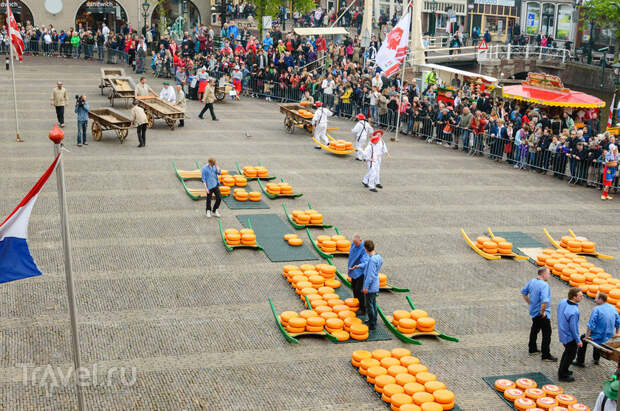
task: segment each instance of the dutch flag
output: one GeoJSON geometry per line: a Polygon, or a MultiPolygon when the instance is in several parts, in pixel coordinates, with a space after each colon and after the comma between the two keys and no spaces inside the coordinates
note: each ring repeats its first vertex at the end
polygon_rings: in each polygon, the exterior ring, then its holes
{"type": "Polygon", "coordinates": [[[58,164],[60,159],[60,153],[50,166],[10,215],[0,225],[0,283],[8,282],[30,277],[37,276],[42,274],[36,265],[30,253],[27,243],[28,224],[30,215],[39,194],[41,190],[58,164]]]}

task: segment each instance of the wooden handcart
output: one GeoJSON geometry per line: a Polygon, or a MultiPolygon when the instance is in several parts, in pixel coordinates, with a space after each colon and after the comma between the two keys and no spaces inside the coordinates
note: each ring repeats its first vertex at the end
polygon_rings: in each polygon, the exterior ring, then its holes
{"type": "Polygon", "coordinates": [[[288,104],[284,104],[280,105],[280,112],[285,115],[284,120],[284,126],[286,130],[289,134],[294,134],[295,127],[306,130],[307,132],[312,133],[313,132],[312,117],[307,118],[298,113],[298,110],[305,109],[311,112],[308,108],[299,104],[295,103],[288,104]]]}
{"type": "Polygon", "coordinates": [[[135,93],[135,83],[131,77],[118,76],[116,77],[110,78],[109,82],[111,89],[108,95],[108,99],[110,100],[110,105],[114,107],[114,99],[125,99],[127,104],[134,99],[135,93]]]}
{"type": "MultiPolygon", "coordinates": [[[[478,254],[484,258],[488,260],[498,260],[502,258],[511,258],[515,260],[528,260],[530,257],[520,255],[513,252],[506,254],[497,253],[495,254],[490,254],[485,252],[476,245],[467,235],[462,228],[460,231],[465,240],[470,247],[478,254]]],[[[489,236],[490,234],[491,240],[495,238],[490,228],[488,228],[489,236]]]]}
{"type": "Polygon", "coordinates": [[[143,108],[146,114],[148,123],[148,128],[152,128],[154,124],[155,119],[163,119],[170,128],[172,130],[174,130],[176,121],[185,119],[185,113],[182,109],[167,102],[158,97],[152,96],[141,96],[137,98],[139,106],[143,108]]]}
{"type": "MultiPolygon", "coordinates": [[[[580,255],[593,257],[596,257],[601,259],[610,260],[614,257],[607,255],[603,254],[595,250],[595,253],[580,252],[575,254],[580,255]]],[[[560,242],[557,242],[550,234],[546,228],[543,228],[543,231],[553,246],[557,249],[563,249],[560,242]]],[[[574,232],[570,229],[568,229],[569,234],[575,239],[578,239],[574,232]]]]}
{"type": "Polygon", "coordinates": [[[593,341],[589,338],[584,339],[595,348],[600,350],[602,357],[610,361],[615,362],[618,364],[615,374],[620,378],[620,337],[613,337],[604,344],[598,344],[593,341]]]}
{"type": "Polygon", "coordinates": [[[99,109],[93,109],[89,111],[88,116],[93,122],[91,128],[94,141],[100,141],[102,136],[102,131],[115,130],[122,145],[128,134],[128,130],[133,125],[130,119],[111,109],[107,108],[101,108],[99,109]]]}
{"type": "Polygon", "coordinates": [[[118,77],[124,77],[126,76],[125,72],[123,68],[100,68],[101,76],[101,80],[99,86],[101,93],[101,95],[104,95],[104,88],[111,87],[110,79],[118,77]]]}

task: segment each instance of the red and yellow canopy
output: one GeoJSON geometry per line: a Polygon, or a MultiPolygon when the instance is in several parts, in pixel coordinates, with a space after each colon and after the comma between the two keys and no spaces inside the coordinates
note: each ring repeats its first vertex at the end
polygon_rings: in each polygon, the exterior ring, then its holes
{"type": "Polygon", "coordinates": [[[605,107],[605,102],[598,98],[582,92],[566,89],[566,91],[554,90],[526,85],[519,85],[505,86],[503,89],[503,97],[510,99],[514,99],[547,106],[581,108],[600,108],[605,107]]]}

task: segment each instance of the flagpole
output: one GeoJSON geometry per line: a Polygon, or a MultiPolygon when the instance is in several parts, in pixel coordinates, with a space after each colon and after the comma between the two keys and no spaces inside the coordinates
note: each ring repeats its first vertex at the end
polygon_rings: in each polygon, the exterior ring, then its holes
{"type": "MultiPolygon", "coordinates": [[[[74,285],[72,275],[72,265],[71,246],[69,233],[68,216],[68,210],[66,200],[66,194],[64,174],[64,164],[63,157],[61,154],[56,172],[60,211],[64,258],[64,262],[68,300],[71,328],[72,350],[73,356],[75,384],[78,403],[78,411],[84,411],[84,400],[79,377],[81,368],[80,361],[80,353],[77,322],[77,312],[75,300],[74,285]]],[[[60,140],[54,144],[54,152],[56,157],[60,153],[61,147],[60,140]]],[[[64,133],[59,129],[59,134],[64,137],[64,133]]],[[[54,131],[49,134],[51,136],[54,131]]]]}
{"type": "MultiPolygon", "coordinates": [[[[9,42],[8,42],[10,57],[12,78],[14,101],[15,118],[16,138],[16,142],[23,142],[20,136],[18,114],[16,88],[13,55],[13,46],[11,33],[9,28],[7,32],[9,42]]],[[[9,11],[10,10],[9,5],[10,1],[6,0],[6,17],[8,23],[9,11]]]]}
{"type": "MultiPolygon", "coordinates": [[[[404,80],[407,58],[409,54],[409,49],[405,56],[402,65],[401,70],[402,68],[401,79],[400,89],[399,96],[399,104],[397,117],[397,121],[395,135],[390,141],[399,142],[398,137],[400,125],[400,119],[402,100],[403,89],[404,84],[404,80]]],[[[409,36],[411,36],[412,17],[410,13],[409,36]]],[[[408,12],[411,13],[412,3],[410,2],[408,6],[408,12]]]]}

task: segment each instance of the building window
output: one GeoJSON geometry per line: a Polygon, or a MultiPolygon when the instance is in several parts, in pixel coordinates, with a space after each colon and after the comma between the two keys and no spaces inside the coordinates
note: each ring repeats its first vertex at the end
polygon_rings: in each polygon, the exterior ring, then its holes
{"type": "Polygon", "coordinates": [[[540,21],[540,3],[533,3],[529,2],[531,3],[527,3],[526,24],[526,28],[525,30],[527,35],[537,35],[539,31],[540,21]]]}
{"type": "Polygon", "coordinates": [[[573,10],[571,6],[565,5],[560,5],[558,12],[558,21],[556,35],[556,40],[569,40],[571,35],[572,21],[572,16],[573,10]]]}
{"type": "Polygon", "coordinates": [[[492,16],[485,16],[486,21],[485,22],[485,30],[488,30],[493,37],[498,36],[504,36],[506,29],[506,19],[502,17],[492,16]]]}
{"type": "Polygon", "coordinates": [[[541,32],[542,30],[542,35],[553,35],[554,28],[555,12],[555,5],[548,3],[543,4],[542,17],[541,22],[542,20],[541,32]]]}

